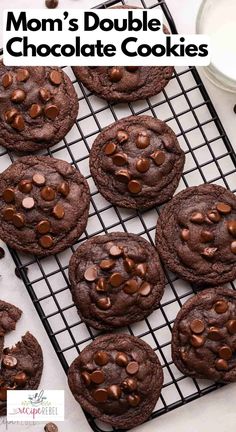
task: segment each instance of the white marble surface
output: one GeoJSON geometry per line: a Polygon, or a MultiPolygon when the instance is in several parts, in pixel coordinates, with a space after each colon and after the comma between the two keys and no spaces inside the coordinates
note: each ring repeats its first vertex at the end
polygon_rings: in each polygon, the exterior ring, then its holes
{"type": "MultiPolygon", "coordinates": [[[[23,284],[14,274],[14,264],[6,248],[6,258],[0,262],[0,297],[5,300],[10,301],[21,307],[24,312],[15,332],[6,338],[6,344],[9,345],[16,342],[28,329],[36,336],[43,347],[45,363],[44,373],[41,386],[50,389],[64,389],[66,400],[66,419],[60,426],[60,432],[74,432],[78,430],[84,432],[91,431],[79,406],[75,403],[67,387],[65,375],[32,304],[23,284]]],[[[236,398],[235,385],[231,385],[191,403],[134,430],[139,431],[150,432],[158,430],[160,432],[187,432],[191,431],[198,432],[207,432],[211,429],[217,432],[234,432],[236,423],[235,410],[236,398]]],[[[235,115],[232,110],[236,100],[235,96],[217,89],[203,77],[206,87],[234,147],[235,145],[235,115]]],[[[201,0],[168,0],[167,2],[174,16],[179,32],[184,33],[194,32],[194,20],[201,0]]],[[[0,430],[19,431],[25,430],[35,432],[43,431],[43,424],[15,425],[5,425],[4,418],[0,424],[0,430]]],[[[32,7],[32,0],[0,0],[0,15],[4,8],[17,8],[32,7]]],[[[98,3],[96,0],[60,0],[61,7],[91,7],[98,3]]],[[[35,7],[44,7],[44,0],[34,1],[35,7]]]]}

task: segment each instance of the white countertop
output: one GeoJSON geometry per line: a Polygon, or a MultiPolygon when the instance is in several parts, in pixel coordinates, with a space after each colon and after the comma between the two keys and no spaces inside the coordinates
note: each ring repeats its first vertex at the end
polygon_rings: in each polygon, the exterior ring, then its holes
{"type": "MultiPolygon", "coordinates": [[[[74,432],[78,430],[84,432],[91,430],[80,408],[68,391],[66,377],[34,308],[27,292],[22,282],[14,274],[15,266],[5,246],[6,258],[0,261],[0,295],[1,299],[12,302],[21,308],[24,312],[23,316],[17,325],[16,331],[6,337],[6,344],[10,345],[18,340],[28,329],[36,336],[43,347],[45,364],[41,386],[48,389],[65,389],[66,403],[66,418],[64,422],[59,424],[61,432],[74,432]]],[[[138,428],[134,431],[152,432],[156,431],[163,432],[208,432],[211,428],[215,432],[231,432],[235,431],[236,422],[235,417],[236,395],[236,385],[230,385],[189,404],[138,428]]],[[[206,87],[232,143],[235,147],[235,126],[236,118],[232,108],[236,102],[235,96],[217,89],[203,76],[206,87]]],[[[179,33],[185,33],[194,32],[194,23],[197,10],[201,0],[166,0],[175,19],[179,33]]],[[[89,7],[95,6],[100,0],[59,0],[62,8],[89,7]]],[[[32,0],[0,0],[0,14],[5,7],[10,8],[32,7],[32,0]]],[[[31,424],[23,425],[7,425],[7,430],[15,432],[25,430],[35,432],[39,432],[43,430],[42,424],[31,424]]],[[[34,2],[36,7],[44,7],[44,0],[38,0],[34,2]]],[[[4,419],[0,420],[0,431],[5,430],[4,419]]]]}

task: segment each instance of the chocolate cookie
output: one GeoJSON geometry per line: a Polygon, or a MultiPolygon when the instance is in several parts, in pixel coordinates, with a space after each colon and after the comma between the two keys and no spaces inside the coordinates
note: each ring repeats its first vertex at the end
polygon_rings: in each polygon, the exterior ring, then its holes
{"type": "Polygon", "coordinates": [[[85,178],[67,162],[46,156],[42,157],[28,156],[19,159],[0,175],[0,238],[13,248],[24,252],[28,252],[40,256],[44,256],[60,252],[73,243],[81,234],[85,228],[88,219],[89,199],[89,189],[85,178]]]}
{"type": "Polygon", "coordinates": [[[172,334],[172,354],[173,360],[176,365],[184,374],[197,378],[207,378],[215,381],[228,382],[236,381],[236,359],[235,355],[236,349],[236,292],[227,288],[218,287],[216,288],[206,289],[187,301],[180,310],[175,321],[172,334]]]}
{"type": "Polygon", "coordinates": [[[4,349],[4,354],[1,365],[0,374],[0,415],[5,415],[6,413],[7,390],[21,389],[22,390],[30,390],[37,389],[39,385],[43,368],[43,356],[41,348],[34,336],[27,332],[22,338],[22,340],[13,347],[4,349]]]}
{"type": "Polygon", "coordinates": [[[1,61],[0,64],[0,144],[8,149],[20,152],[34,152],[53,145],[57,143],[68,133],[76,119],[78,111],[78,99],[72,83],[68,76],[60,68],[42,67],[5,67],[1,61]]]}
{"type": "Polygon", "coordinates": [[[2,354],[4,343],[4,335],[9,332],[15,329],[16,323],[19,319],[21,317],[22,311],[15,306],[4,301],[0,300],[0,360],[2,354]]]}
{"type": "Polygon", "coordinates": [[[181,149],[174,133],[170,127],[164,122],[148,116],[130,116],[114,123],[107,127],[99,134],[94,143],[90,155],[90,170],[97,187],[102,195],[109,201],[115,205],[132,208],[145,209],[164,202],[170,199],[178,185],[183,169],[185,158],[184,153],[181,149]]]}
{"type": "Polygon", "coordinates": [[[68,379],[70,388],[75,398],[85,410],[100,420],[113,426],[119,428],[132,428],[144,422],[149,417],[155,406],[160,394],[163,382],[163,373],[157,356],[149,345],[136,337],[125,334],[110,334],[99,337],[82,351],[69,368],[68,379]]]}
{"type": "Polygon", "coordinates": [[[234,194],[223,187],[212,184],[204,184],[199,186],[188,188],[176,195],[163,209],[157,222],[156,241],[156,246],[163,261],[171,271],[175,272],[181,277],[197,285],[219,285],[236,279],[236,198],[234,194]]]}
{"type": "Polygon", "coordinates": [[[107,235],[94,237],[82,244],[72,256],[69,267],[69,274],[72,296],[81,317],[86,323],[97,329],[104,330],[125,326],[142,319],[151,313],[159,303],[164,291],[164,275],[155,249],[143,238],[133,234],[119,233],[112,233],[107,235]]]}

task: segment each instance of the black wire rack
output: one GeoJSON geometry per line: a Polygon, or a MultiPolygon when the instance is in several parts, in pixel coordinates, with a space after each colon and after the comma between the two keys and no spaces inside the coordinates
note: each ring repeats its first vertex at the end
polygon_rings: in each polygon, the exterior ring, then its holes
{"type": "MultiPolygon", "coordinates": [[[[50,149],[41,153],[66,160],[81,171],[87,179],[91,189],[91,200],[88,224],[85,232],[75,245],[63,252],[52,257],[42,259],[17,253],[11,249],[10,252],[65,372],[78,353],[97,336],[97,332],[87,326],[80,320],[70,294],[68,276],[68,263],[71,256],[81,242],[95,235],[116,231],[133,232],[144,237],[153,244],[156,222],[158,215],[158,207],[144,212],[140,212],[111,206],[98,192],[89,171],[89,153],[91,146],[97,135],[108,124],[128,115],[150,115],[164,120],[175,132],[186,155],[185,169],[178,190],[205,182],[216,183],[235,191],[236,179],[236,157],[228,138],[196,69],[192,67],[177,68],[171,80],[161,93],[144,101],[126,104],[110,104],[96,97],[75,80],[75,76],[70,68],[64,68],[73,81],[80,103],[79,115],[75,125],[63,141],[50,149]]],[[[166,271],[166,290],[160,306],[147,319],[121,330],[139,337],[149,343],[157,353],[162,364],[165,378],[161,396],[150,418],[150,420],[179,407],[220,387],[208,381],[191,379],[182,375],[173,364],[170,347],[172,325],[180,307],[194,293],[192,287],[172,274],[166,271]]],[[[135,5],[146,8],[161,7],[172,33],[177,33],[173,19],[165,1],[149,0],[136,0],[135,5]]],[[[0,164],[3,171],[17,158],[15,154],[0,148],[0,164]]],[[[108,431],[107,425],[102,424],[86,414],[89,424],[95,432],[108,431]]],[[[111,0],[97,7],[104,8],[124,3],[133,5],[134,1],[111,0]]]]}

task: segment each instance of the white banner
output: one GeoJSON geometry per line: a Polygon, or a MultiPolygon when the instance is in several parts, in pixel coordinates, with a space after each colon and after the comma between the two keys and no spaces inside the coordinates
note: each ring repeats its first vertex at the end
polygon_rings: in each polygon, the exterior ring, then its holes
{"type": "Polygon", "coordinates": [[[163,33],[163,21],[162,10],[158,9],[103,9],[83,10],[79,9],[67,10],[49,10],[37,9],[4,11],[4,63],[8,66],[60,66],[64,65],[95,66],[127,65],[132,66],[185,66],[189,65],[204,66],[210,64],[209,39],[204,35],[167,35],[163,33]]]}

